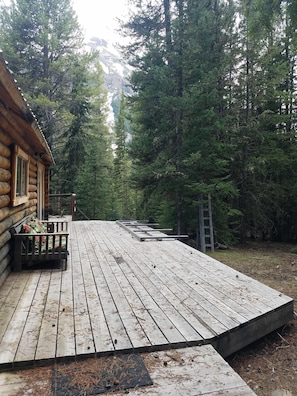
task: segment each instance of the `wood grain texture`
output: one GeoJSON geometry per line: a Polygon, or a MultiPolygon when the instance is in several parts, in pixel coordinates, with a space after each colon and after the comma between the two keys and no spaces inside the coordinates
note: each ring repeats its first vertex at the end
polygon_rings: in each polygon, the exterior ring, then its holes
{"type": "Polygon", "coordinates": [[[175,240],[161,241],[149,240],[142,243],[114,222],[94,221],[70,222],[68,269],[64,272],[58,269],[26,271],[10,275],[0,290],[0,365],[21,365],[30,362],[81,356],[90,356],[131,351],[153,351],[174,348],[193,347],[210,343],[223,354],[227,355],[286,323],[293,315],[293,300],[266,286],[175,240]]]}

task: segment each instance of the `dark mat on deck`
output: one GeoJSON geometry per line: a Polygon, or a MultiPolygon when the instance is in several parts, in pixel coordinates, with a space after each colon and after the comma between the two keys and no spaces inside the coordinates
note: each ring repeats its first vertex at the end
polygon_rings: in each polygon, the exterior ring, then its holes
{"type": "Polygon", "coordinates": [[[53,369],[52,376],[52,396],[84,396],[95,395],[117,390],[122,390],[146,386],[153,384],[145,365],[141,356],[137,354],[129,354],[125,355],[121,355],[84,360],[62,365],[58,365],[53,369]]]}

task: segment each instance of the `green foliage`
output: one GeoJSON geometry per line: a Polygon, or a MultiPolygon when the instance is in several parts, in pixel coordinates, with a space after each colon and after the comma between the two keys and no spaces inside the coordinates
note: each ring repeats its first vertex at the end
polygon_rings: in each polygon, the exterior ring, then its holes
{"type": "Polygon", "coordinates": [[[0,18],[1,25],[0,34],[0,43],[10,67],[16,75],[20,85],[25,93],[42,127],[51,147],[55,148],[60,137],[58,131],[62,131],[69,125],[70,119],[68,105],[72,79],[70,73],[74,53],[80,49],[82,44],[82,35],[75,15],[69,0],[51,0],[50,2],[43,0],[30,1],[26,0],[17,0],[9,7],[2,10],[0,18]]]}
{"type": "Polygon", "coordinates": [[[112,185],[112,153],[110,148],[111,142],[106,139],[106,130],[97,131],[97,135],[89,135],[86,147],[86,159],[83,165],[79,168],[74,190],[77,192],[77,205],[89,219],[93,219],[108,220],[112,219],[115,209],[113,195],[113,189],[109,187],[112,185]]]}
{"type": "Polygon", "coordinates": [[[130,1],[134,4],[128,21],[123,26],[123,33],[130,37],[129,45],[124,48],[126,58],[133,67],[131,83],[134,93],[128,100],[123,97],[117,111],[114,139],[116,149],[112,154],[110,137],[106,128],[105,93],[102,87],[102,74],[97,63],[97,55],[78,53],[81,43],[81,33],[69,1],[18,0],[10,7],[1,9],[0,44],[43,127],[57,158],[54,177],[57,189],[75,191],[78,196],[78,202],[90,218],[114,219],[119,218],[151,218],[182,233],[186,232],[195,237],[198,227],[198,196],[211,194],[212,198],[216,241],[229,245],[237,239],[244,240],[248,237],[284,240],[297,240],[297,218],[296,77],[297,27],[296,1],[288,0],[180,0],[130,1]]]}
{"type": "MultiPolygon", "coordinates": [[[[137,17],[137,26],[131,20],[125,27],[137,35],[142,51],[135,56],[131,63],[136,67],[131,79],[132,85],[136,94],[131,103],[133,111],[133,133],[130,153],[134,163],[132,176],[136,186],[144,191],[143,199],[153,201],[159,201],[159,208],[155,208],[154,213],[163,222],[166,217],[171,220],[175,217],[175,228],[180,232],[197,230],[197,213],[193,212],[198,194],[204,192],[212,192],[216,180],[226,176],[228,161],[224,152],[224,135],[227,126],[222,113],[224,98],[223,86],[230,67],[230,55],[225,57],[223,51],[228,37],[219,33],[217,24],[224,24],[220,9],[214,3],[208,9],[205,2],[187,2],[187,9],[183,1],[172,4],[172,12],[168,16],[165,2],[162,16],[162,8],[155,8],[155,12],[146,14],[146,24],[141,29],[139,25],[142,19],[137,17]],[[165,26],[155,23],[165,17],[165,26]],[[153,32],[147,26],[154,26],[153,32]]],[[[127,50],[130,60],[135,47],[133,43],[127,50]]],[[[234,188],[230,182],[229,190],[234,188]]]]}
{"type": "Polygon", "coordinates": [[[114,197],[116,208],[116,217],[119,219],[130,219],[135,218],[136,213],[135,200],[134,201],[135,193],[132,187],[130,179],[131,169],[131,161],[128,155],[128,138],[129,140],[128,132],[130,128],[127,115],[127,110],[126,101],[124,95],[124,91],[122,93],[119,111],[115,123],[115,141],[114,174],[113,180],[114,186],[114,197]]]}
{"type": "Polygon", "coordinates": [[[138,7],[123,30],[135,39],[126,49],[127,58],[134,67],[131,81],[135,94],[131,101],[133,116],[133,130],[130,154],[133,162],[132,177],[135,184],[142,192],[142,207],[146,216],[152,214],[163,222],[167,221],[178,230],[182,229],[194,235],[197,228],[198,194],[212,194],[214,217],[217,241],[229,244],[237,238],[243,240],[247,237],[288,240],[296,238],[296,183],[292,183],[296,178],[296,92],[294,78],[296,71],[296,18],[293,12],[294,2],[290,1],[242,0],[237,2],[213,0],[168,2],[159,0],[154,3],[143,1],[141,11],[138,7]]]}
{"type": "Polygon", "coordinates": [[[97,53],[86,53],[82,52],[83,42],[82,33],[70,0],[16,0],[8,7],[1,7],[0,20],[0,46],[23,91],[39,121],[52,150],[56,163],[51,172],[51,190],[56,193],[75,192],[81,209],[91,218],[108,218],[112,212],[110,190],[112,167],[111,143],[109,139],[109,132],[106,126],[106,93],[103,87],[103,77],[97,53]]]}

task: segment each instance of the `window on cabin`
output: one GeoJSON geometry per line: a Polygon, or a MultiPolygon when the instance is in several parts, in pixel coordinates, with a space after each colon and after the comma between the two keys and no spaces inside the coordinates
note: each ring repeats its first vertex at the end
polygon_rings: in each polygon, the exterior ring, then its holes
{"type": "Polygon", "coordinates": [[[27,161],[26,161],[22,158],[18,156],[17,159],[17,165],[16,184],[16,196],[18,197],[22,196],[27,195],[26,187],[27,181],[27,161]]]}
{"type": "Polygon", "coordinates": [[[15,149],[13,163],[13,175],[14,181],[12,187],[12,202],[13,206],[19,205],[28,201],[28,187],[29,165],[29,156],[22,150],[17,146],[15,146],[15,149]]]}

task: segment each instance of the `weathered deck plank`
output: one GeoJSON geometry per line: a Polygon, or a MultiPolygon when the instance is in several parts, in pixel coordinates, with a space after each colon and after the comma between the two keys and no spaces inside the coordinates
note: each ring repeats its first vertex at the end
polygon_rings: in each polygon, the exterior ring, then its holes
{"type": "MultiPolygon", "coordinates": [[[[165,312],[170,319],[178,326],[178,322],[182,321],[182,325],[179,330],[186,340],[190,343],[194,338],[196,341],[211,337],[215,334],[204,327],[197,319],[197,315],[191,315],[182,302],[185,296],[179,299],[171,292],[168,286],[167,274],[163,273],[159,280],[155,278],[152,280],[153,271],[149,268],[157,269],[159,261],[154,259],[151,255],[146,255],[142,248],[144,246],[140,244],[133,245],[126,234],[119,233],[117,237],[111,238],[106,229],[105,240],[113,242],[113,246],[110,246],[110,250],[118,257],[119,265],[125,274],[137,274],[139,282],[143,284],[151,298],[156,299],[159,307],[165,307],[165,312]],[[129,249],[125,248],[129,244],[129,249]]],[[[141,298],[143,298],[144,293],[140,292],[141,298]]],[[[179,342],[184,341],[181,338],[179,342]]]]}
{"type": "MultiPolygon", "coordinates": [[[[203,346],[160,352],[155,357],[145,356],[144,359],[150,372],[153,382],[153,386],[129,390],[129,394],[132,396],[146,395],[151,396],[195,396],[199,395],[216,396],[220,395],[229,396],[251,396],[255,394],[248,386],[231,368],[215,350],[209,345],[203,345],[203,346]],[[154,359],[152,367],[150,365],[151,359],[154,359]]],[[[120,396],[120,393],[115,392],[113,396],[120,396]]]]}
{"type": "MultiPolygon", "coordinates": [[[[168,260],[168,251],[170,254],[172,244],[184,247],[184,245],[177,241],[160,243],[157,250],[155,245],[148,243],[145,245],[130,243],[129,249],[124,249],[130,241],[121,233],[117,239],[123,244],[122,248],[118,247],[118,255],[125,258],[124,262],[129,262],[130,266],[134,264],[133,271],[140,274],[140,278],[146,279],[150,283],[153,295],[162,296],[165,292],[166,303],[166,307],[172,305],[176,307],[176,302],[175,295],[177,294],[179,300],[185,308],[188,308],[188,313],[184,319],[189,320],[189,313],[200,321],[200,328],[197,329],[197,322],[194,328],[201,332],[206,339],[244,323],[246,319],[236,311],[229,308],[228,305],[223,305],[219,298],[208,292],[201,286],[201,282],[195,281],[192,268],[189,273],[189,277],[183,278],[187,269],[187,264],[184,265],[176,264],[173,257],[169,265],[167,264],[168,260]],[[175,266],[179,275],[177,278],[174,272],[175,266]],[[161,254],[162,248],[167,249],[165,253],[161,254]],[[153,289],[158,282],[157,292],[153,289]],[[189,283],[193,285],[189,288],[189,283]],[[169,294],[172,290],[170,299],[169,294]]],[[[209,283],[213,282],[208,273],[204,276],[207,277],[209,283]]],[[[112,235],[107,235],[106,240],[110,240],[112,235]]],[[[229,293],[229,301],[233,301],[232,300],[229,293]]],[[[213,285],[213,290],[217,290],[213,285]]],[[[117,238],[113,237],[113,241],[117,238]]],[[[179,313],[182,311],[178,309],[179,313]]]]}
{"type": "MultiPolygon", "coordinates": [[[[106,321],[105,313],[104,313],[100,296],[101,295],[100,282],[96,282],[96,271],[94,267],[98,266],[98,261],[92,249],[87,249],[86,244],[84,247],[88,253],[88,260],[84,262],[84,265],[82,266],[84,278],[87,300],[91,326],[94,339],[95,351],[101,351],[106,352],[114,350],[111,336],[106,321]]],[[[80,242],[85,243],[84,240],[80,242]]]]}
{"type": "MultiPolygon", "coordinates": [[[[32,297],[30,309],[28,309],[28,313],[25,325],[24,324],[23,332],[20,338],[19,343],[14,360],[15,362],[19,362],[34,361],[36,352],[36,348],[38,340],[40,328],[42,322],[42,318],[44,309],[44,299],[46,296],[49,283],[49,277],[47,277],[47,282],[42,282],[42,273],[38,272],[32,273],[30,274],[30,278],[33,277],[36,281],[34,293],[32,297]]],[[[26,299],[30,296],[27,294],[26,299]]]]}
{"type": "MultiPolygon", "coordinates": [[[[152,354],[144,353],[142,357],[152,379],[153,385],[131,389],[126,391],[132,396],[148,395],[149,396],[216,396],[220,395],[229,396],[255,396],[255,394],[248,386],[210,345],[204,345],[204,346],[156,352],[152,354]]],[[[24,390],[28,387],[28,374],[24,377],[20,376],[18,371],[15,373],[0,373],[0,394],[8,396],[23,394],[30,394],[24,390]]],[[[47,371],[46,375],[39,375],[38,384],[45,394],[51,394],[52,378],[51,371],[47,371]]],[[[116,396],[122,396],[125,391],[111,392],[116,396]]],[[[33,370],[32,375],[36,379],[36,374],[33,370]]]]}
{"type": "Polygon", "coordinates": [[[92,355],[134,350],[148,351],[199,345],[208,343],[215,345],[223,354],[228,354],[250,342],[288,320],[293,312],[293,300],[268,287],[177,241],[152,241],[140,242],[114,222],[91,221],[70,223],[70,252],[67,271],[26,271],[11,275],[0,289],[0,365],[18,365],[36,360],[92,355]]]}
{"type": "Polygon", "coordinates": [[[4,326],[1,330],[3,335],[1,339],[0,364],[14,361],[17,353],[20,341],[23,335],[23,331],[34,296],[39,277],[38,274],[31,273],[21,284],[21,277],[18,277],[14,287],[13,292],[16,292],[16,297],[13,302],[7,297],[4,308],[1,312],[1,321],[4,326]],[[9,307],[10,303],[12,307],[9,307]],[[4,331],[5,324],[6,326],[4,331]]]}
{"type": "MultiPolygon", "coordinates": [[[[113,252],[114,258],[113,263],[123,269],[123,273],[132,269],[134,276],[137,274],[138,281],[146,291],[141,294],[141,298],[147,298],[150,302],[152,310],[156,303],[162,312],[163,319],[159,316],[157,322],[168,319],[171,323],[168,322],[169,327],[174,326],[177,330],[176,334],[170,336],[173,342],[190,341],[199,338],[199,334],[189,325],[189,327],[180,314],[172,304],[160,292],[161,288],[152,281],[149,276],[148,276],[139,269],[135,261],[139,259],[136,255],[133,259],[129,257],[130,266],[128,268],[126,259],[124,261],[123,255],[117,256],[113,252]],[[153,299],[155,303],[151,303],[153,299]],[[143,295],[146,294],[146,297],[143,295]]],[[[108,249],[114,252],[115,246],[109,244],[108,249]]],[[[110,244],[110,238],[106,235],[105,242],[110,244]]]]}
{"type": "Polygon", "coordinates": [[[56,347],[58,327],[59,304],[60,300],[61,280],[61,271],[51,273],[49,286],[47,294],[47,298],[45,308],[44,308],[39,337],[36,350],[36,354],[35,359],[38,360],[55,359],[56,355],[56,347]]]}
{"type": "MultiPolygon", "coordinates": [[[[58,358],[65,357],[70,357],[75,356],[75,341],[74,326],[73,303],[73,287],[75,287],[75,280],[73,283],[72,268],[71,268],[62,274],[60,295],[59,316],[58,322],[57,345],[56,355],[58,358]]],[[[69,258],[69,262],[72,262],[71,254],[70,250],[69,258]]]]}
{"type": "MultiPolygon", "coordinates": [[[[1,286],[0,303],[0,309],[1,309],[7,298],[8,296],[9,298],[12,289],[14,288],[17,281],[19,277],[20,273],[11,273],[9,277],[6,280],[1,286]]],[[[23,284],[23,279],[22,282],[23,284]]]]}
{"type": "Polygon", "coordinates": [[[87,300],[82,267],[89,265],[88,260],[87,252],[85,249],[81,249],[83,239],[81,234],[79,238],[74,227],[73,232],[71,252],[71,256],[72,260],[71,265],[74,285],[73,286],[73,307],[74,323],[75,343],[76,355],[79,355],[95,353],[95,348],[87,300]]]}
{"type": "MultiPolygon", "coordinates": [[[[129,338],[129,344],[126,345],[126,348],[138,348],[150,346],[150,343],[131,307],[124,292],[121,288],[118,279],[112,270],[115,260],[112,256],[105,254],[102,244],[96,244],[96,240],[92,231],[93,230],[86,230],[87,235],[91,243],[96,245],[94,251],[101,268],[102,274],[108,284],[109,290],[113,300],[116,304],[115,310],[116,309],[129,338]],[[128,333],[126,329],[130,329],[128,333]]],[[[122,341],[117,339],[115,346],[117,350],[120,346],[122,341]]]]}

